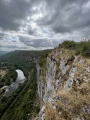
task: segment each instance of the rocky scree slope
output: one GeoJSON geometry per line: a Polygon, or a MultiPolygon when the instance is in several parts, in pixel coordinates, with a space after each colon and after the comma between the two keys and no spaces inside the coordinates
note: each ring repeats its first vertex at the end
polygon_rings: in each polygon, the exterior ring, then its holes
{"type": "Polygon", "coordinates": [[[74,51],[63,48],[57,47],[46,57],[48,58],[41,58],[37,64],[37,71],[38,93],[40,101],[41,107],[39,114],[34,120],[89,120],[90,118],[90,60],[89,58],[85,58],[79,55],[76,55],[74,51]]]}

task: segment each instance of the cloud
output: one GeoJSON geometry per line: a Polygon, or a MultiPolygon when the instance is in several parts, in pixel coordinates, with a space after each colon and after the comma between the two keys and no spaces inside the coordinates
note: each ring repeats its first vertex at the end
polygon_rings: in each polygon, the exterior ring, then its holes
{"type": "Polygon", "coordinates": [[[47,25],[52,28],[55,33],[69,33],[75,31],[81,31],[79,30],[86,28],[84,27],[90,28],[90,15],[89,13],[90,9],[90,5],[89,0],[55,0],[57,1],[53,0],[49,0],[49,1],[47,0],[47,6],[48,10],[47,8],[48,13],[47,11],[48,14],[43,18],[39,21],[38,21],[40,25],[47,25]]]}
{"type": "Polygon", "coordinates": [[[28,46],[32,46],[34,49],[37,48],[43,48],[41,49],[46,48],[52,48],[57,45],[58,45],[59,41],[55,40],[53,40],[45,38],[41,39],[42,38],[36,38],[38,39],[33,38],[31,39],[27,37],[27,39],[25,36],[25,38],[21,36],[19,36],[19,38],[20,42],[21,42],[28,46]],[[49,45],[50,45],[50,46],[49,47],[49,45]]]}
{"type": "Polygon", "coordinates": [[[0,49],[14,50],[17,49],[44,49],[51,48],[57,45],[62,41],[66,39],[72,39],[78,41],[86,37],[86,38],[90,38],[90,13],[89,15],[90,9],[90,1],[88,0],[0,0],[0,49]]]}
{"type": "Polygon", "coordinates": [[[28,15],[28,14],[32,14],[30,11],[30,9],[35,2],[37,3],[36,0],[0,0],[0,26],[2,29],[9,30],[17,30],[22,24],[23,20],[25,20],[28,15]]]}

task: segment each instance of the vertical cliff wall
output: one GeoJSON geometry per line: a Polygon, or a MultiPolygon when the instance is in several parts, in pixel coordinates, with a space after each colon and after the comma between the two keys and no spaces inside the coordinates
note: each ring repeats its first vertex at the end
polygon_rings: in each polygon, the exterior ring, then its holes
{"type": "Polygon", "coordinates": [[[90,110],[90,59],[84,58],[83,57],[79,55],[75,55],[75,52],[73,51],[57,47],[46,57],[48,58],[42,58],[37,64],[37,75],[38,91],[38,95],[40,100],[41,108],[42,108],[37,119],[42,120],[89,120],[90,110]]]}

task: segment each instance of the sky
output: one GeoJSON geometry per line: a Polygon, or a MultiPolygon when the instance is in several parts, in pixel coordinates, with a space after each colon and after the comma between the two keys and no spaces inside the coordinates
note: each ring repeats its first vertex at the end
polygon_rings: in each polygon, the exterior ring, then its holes
{"type": "Polygon", "coordinates": [[[73,40],[77,41],[89,39],[90,37],[90,0],[0,0],[0,51],[5,51],[22,50],[38,50],[49,49],[53,48],[63,41],[66,40],[73,40]]]}

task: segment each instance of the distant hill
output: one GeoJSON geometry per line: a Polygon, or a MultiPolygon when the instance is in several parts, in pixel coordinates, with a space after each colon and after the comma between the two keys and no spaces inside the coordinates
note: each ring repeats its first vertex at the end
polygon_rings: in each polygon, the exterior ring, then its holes
{"type": "Polygon", "coordinates": [[[31,61],[36,62],[36,59],[37,61],[40,56],[44,56],[43,57],[48,55],[52,50],[48,50],[36,51],[31,51],[19,50],[15,50],[17,51],[13,51],[3,55],[0,57],[0,61],[6,61],[14,64],[21,67],[22,66],[27,69],[27,68],[31,68],[30,67],[31,64],[29,63],[33,62],[31,61]]]}
{"type": "Polygon", "coordinates": [[[0,51],[0,56],[1,56],[7,53],[6,51],[0,51]]]}

